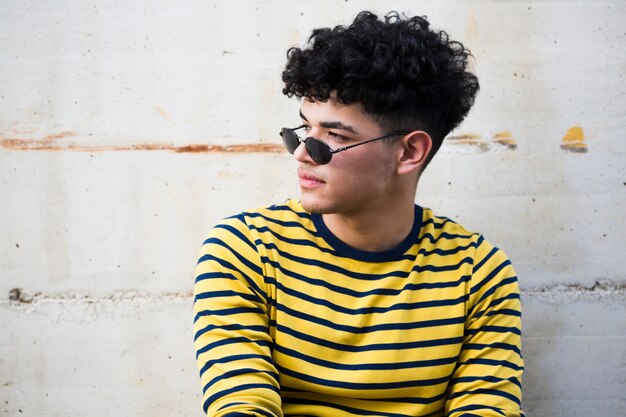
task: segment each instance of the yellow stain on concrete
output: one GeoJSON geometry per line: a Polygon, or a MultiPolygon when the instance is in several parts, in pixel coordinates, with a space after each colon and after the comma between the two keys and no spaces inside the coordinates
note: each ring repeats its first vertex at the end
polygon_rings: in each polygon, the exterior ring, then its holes
{"type": "Polygon", "coordinates": [[[587,152],[588,149],[584,139],[584,131],[582,126],[574,126],[567,130],[566,134],[563,137],[561,143],[561,148],[568,151],[574,152],[578,152],[582,153],[587,152]]]}
{"type": "Polygon", "coordinates": [[[493,137],[493,141],[501,145],[503,145],[510,149],[517,149],[517,142],[513,137],[510,131],[506,130],[495,133],[493,137]]]}

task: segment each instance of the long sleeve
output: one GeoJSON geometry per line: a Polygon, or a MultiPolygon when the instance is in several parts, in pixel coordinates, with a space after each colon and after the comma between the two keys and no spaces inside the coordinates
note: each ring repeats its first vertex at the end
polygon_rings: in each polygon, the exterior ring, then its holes
{"type": "Polygon", "coordinates": [[[470,416],[493,417],[519,417],[524,415],[521,409],[521,378],[523,370],[523,361],[521,351],[521,308],[517,277],[512,265],[502,252],[485,241],[481,237],[477,248],[471,283],[463,346],[458,359],[458,363],[448,388],[448,400],[446,406],[446,415],[450,417],[470,416]]]}
{"type": "Polygon", "coordinates": [[[225,220],[213,229],[203,244],[197,266],[194,293],[194,344],[203,392],[203,407],[208,416],[282,416],[278,377],[271,355],[272,339],[269,334],[268,296],[260,257],[243,216],[236,216],[225,220]]]}

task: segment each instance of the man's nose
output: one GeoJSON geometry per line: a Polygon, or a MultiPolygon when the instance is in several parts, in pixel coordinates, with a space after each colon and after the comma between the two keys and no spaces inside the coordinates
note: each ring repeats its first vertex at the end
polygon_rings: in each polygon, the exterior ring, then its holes
{"type": "Polygon", "coordinates": [[[315,161],[311,158],[306,149],[306,145],[304,141],[305,140],[301,140],[299,146],[295,149],[294,154],[295,159],[299,162],[304,163],[311,164],[315,164],[315,161]]]}

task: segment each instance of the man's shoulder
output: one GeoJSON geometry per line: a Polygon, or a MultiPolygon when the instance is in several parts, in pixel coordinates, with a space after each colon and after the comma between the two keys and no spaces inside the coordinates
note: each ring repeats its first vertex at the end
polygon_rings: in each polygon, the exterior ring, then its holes
{"type": "Polygon", "coordinates": [[[269,227],[274,228],[281,227],[298,226],[311,221],[311,215],[303,209],[300,201],[293,199],[287,199],[284,203],[258,207],[241,212],[223,219],[214,227],[222,227],[226,225],[238,228],[256,228],[269,227]]]}
{"type": "Polygon", "coordinates": [[[445,216],[435,214],[431,208],[423,208],[422,225],[420,236],[420,241],[423,246],[429,244],[435,248],[441,248],[462,247],[473,248],[473,257],[481,258],[489,254],[493,254],[497,253],[498,257],[507,258],[504,252],[486,239],[482,233],[471,230],[454,220],[445,216]]]}
{"type": "Polygon", "coordinates": [[[472,231],[471,231],[459,223],[457,221],[445,216],[435,214],[432,209],[425,207],[422,210],[422,234],[428,234],[436,238],[442,238],[475,239],[479,238],[482,234],[472,231]]]}
{"type": "Polygon", "coordinates": [[[486,239],[483,234],[475,231],[471,231],[451,218],[439,215],[435,215],[432,210],[428,208],[423,208],[422,233],[422,243],[425,236],[434,247],[443,247],[458,246],[462,247],[473,248],[471,256],[476,259],[486,259],[492,257],[501,261],[507,261],[508,257],[505,252],[486,239]]]}

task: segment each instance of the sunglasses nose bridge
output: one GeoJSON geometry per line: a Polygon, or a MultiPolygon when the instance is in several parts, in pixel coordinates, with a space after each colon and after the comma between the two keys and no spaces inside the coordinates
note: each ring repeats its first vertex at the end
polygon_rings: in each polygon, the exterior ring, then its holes
{"type": "Polygon", "coordinates": [[[298,162],[310,164],[319,164],[318,157],[316,157],[315,144],[315,138],[307,137],[303,139],[301,137],[299,144],[293,153],[294,157],[298,162]]]}

